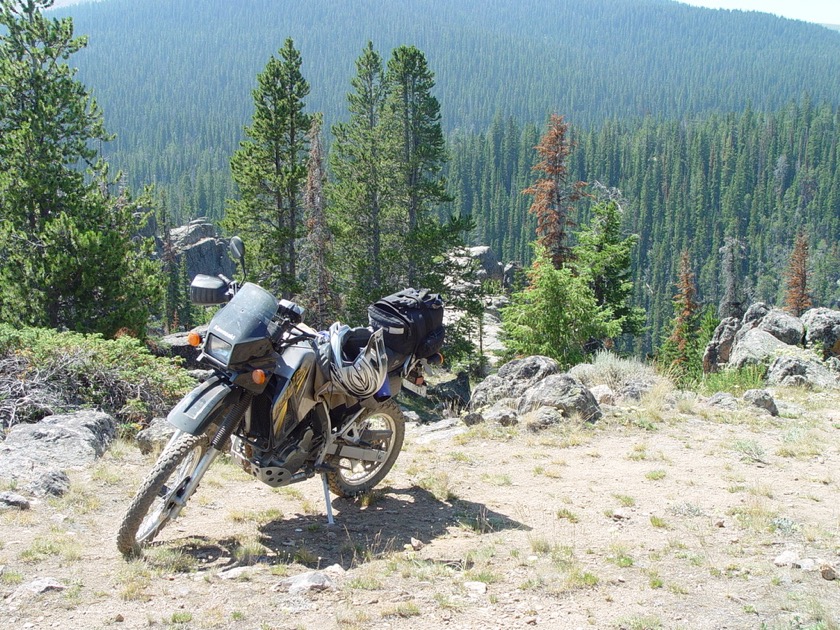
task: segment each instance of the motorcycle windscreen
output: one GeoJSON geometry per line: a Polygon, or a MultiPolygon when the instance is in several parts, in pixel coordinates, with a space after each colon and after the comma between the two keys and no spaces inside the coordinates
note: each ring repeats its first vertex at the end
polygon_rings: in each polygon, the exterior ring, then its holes
{"type": "Polygon", "coordinates": [[[246,283],[239,290],[229,303],[216,314],[211,321],[208,330],[208,338],[204,349],[206,354],[227,366],[231,366],[246,363],[250,360],[262,357],[271,352],[271,346],[268,337],[268,324],[277,311],[278,301],[271,293],[252,283],[246,283]]]}

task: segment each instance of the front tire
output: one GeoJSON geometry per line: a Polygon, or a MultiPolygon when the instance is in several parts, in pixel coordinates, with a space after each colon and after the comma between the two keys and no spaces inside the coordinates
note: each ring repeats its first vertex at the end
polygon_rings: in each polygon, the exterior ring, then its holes
{"type": "Polygon", "coordinates": [[[151,541],[173,518],[173,511],[177,506],[176,502],[191,479],[198,464],[209,449],[209,438],[207,434],[196,436],[189,434],[183,434],[167,446],[137,492],[122,521],[117,534],[117,548],[126,557],[141,555],[141,546],[151,541]]]}
{"type": "Polygon", "coordinates": [[[362,439],[370,444],[370,448],[375,448],[387,452],[386,458],[380,462],[364,461],[334,456],[327,459],[327,463],[335,469],[327,474],[327,481],[332,492],[341,497],[351,497],[371,490],[390,472],[402,448],[405,430],[405,418],[401,409],[392,399],[381,404],[375,409],[368,410],[356,420],[362,439]]]}

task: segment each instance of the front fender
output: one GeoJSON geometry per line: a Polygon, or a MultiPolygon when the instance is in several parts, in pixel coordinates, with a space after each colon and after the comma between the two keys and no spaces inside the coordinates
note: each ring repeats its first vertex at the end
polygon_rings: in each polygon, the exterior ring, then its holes
{"type": "Polygon", "coordinates": [[[198,435],[202,433],[215,415],[215,412],[223,406],[226,399],[233,392],[233,388],[217,376],[213,376],[199,385],[184,397],[170,412],[167,419],[170,424],[187,433],[194,435],[198,435]]]}

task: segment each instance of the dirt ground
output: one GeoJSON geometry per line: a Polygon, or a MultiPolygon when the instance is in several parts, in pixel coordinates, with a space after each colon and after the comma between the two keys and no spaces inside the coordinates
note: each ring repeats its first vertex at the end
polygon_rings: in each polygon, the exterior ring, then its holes
{"type": "Polygon", "coordinates": [[[61,499],[41,501],[28,510],[0,513],[0,619],[4,628],[314,628],[631,628],[840,628],[840,579],[827,579],[840,570],[840,448],[840,395],[774,390],[782,412],[778,419],[756,411],[720,411],[690,397],[668,404],[653,395],[632,408],[613,408],[594,426],[571,425],[534,434],[517,428],[410,425],[403,454],[381,488],[362,500],[332,499],[336,525],[327,527],[320,478],[276,490],[252,480],[227,461],[215,465],[180,519],[164,531],[142,560],[126,562],[113,545],[116,526],[138,483],[154,462],[128,443],[118,442],[93,469],[71,472],[71,492],[61,499]],[[291,595],[283,579],[319,569],[332,580],[332,588],[291,595]],[[21,588],[40,578],[53,578],[62,588],[35,595],[21,588]]]}

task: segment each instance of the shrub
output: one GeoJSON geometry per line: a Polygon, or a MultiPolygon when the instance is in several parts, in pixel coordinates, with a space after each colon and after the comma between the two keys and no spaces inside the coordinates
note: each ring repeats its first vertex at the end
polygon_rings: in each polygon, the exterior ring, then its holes
{"type": "Polygon", "coordinates": [[[87,407],[97,408],[111,414],[122,424],[142,423],[157,415],[163,415],[195,382],[173,359],[154,357],[139,340],[126,335],[109,341],[98,334],[89,335],[36,328],[17,328],[0,323],[0,426],[9,427],[17,422],[36,421],[49,414],[87,407]]]}

